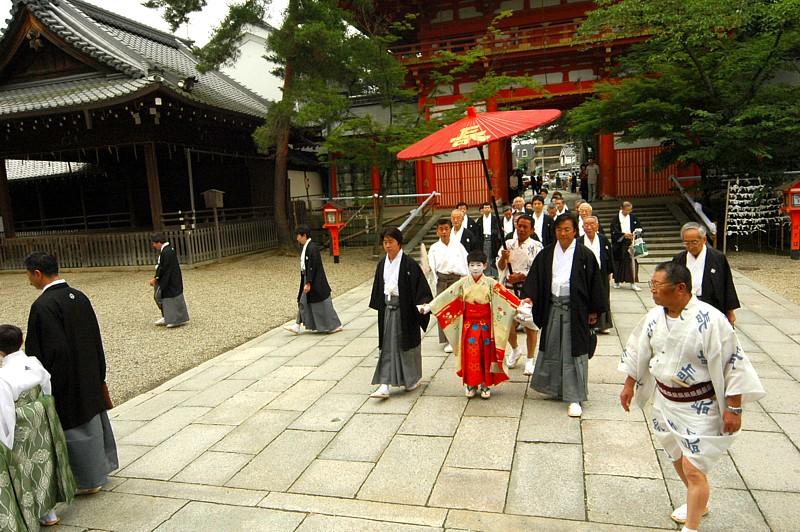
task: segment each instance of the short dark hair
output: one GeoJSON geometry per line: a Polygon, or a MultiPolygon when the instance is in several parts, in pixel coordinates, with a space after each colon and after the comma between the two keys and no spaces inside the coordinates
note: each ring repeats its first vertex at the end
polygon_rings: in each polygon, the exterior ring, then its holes
{"type": "Polygon", "coordinates": [[[557,199],[555,198],[563,199],[563,196],[561,192],[559,191],[555,191],[552,195],[552,199],[557,199]]]}
{"type": "Polygon", "coordinates": [[[397,241],[399,245],[403,245],[403,235],[400,229],[394,226],[388,226],[383,229],[381,233],[381,241],[387,237],[391,238],[397,241]]]}
{"type": "Polygon", "coordinates": [[[482,249],[476,249],[469,252],[467,256],[467,262],[470,263],[475,262],[479,262],[485,264],[487,263],[487,255],[482,249]]]}
{"type": "Polygon", "coordinates": [[[21,348],[23,339],[22,330],[17,326],[9,324],[0,325],[0,353],[9,354],[16,352],[21,348]]]}
{"type": "Polygon", "coordinates": [[[664,272],[668,282],[676,285],[681,283],[685,284],[688,292],[691,293],[692,289],[692,282],[690,270],[682,264],[670,261],[666,261],[659,264],[655,267],[655,272],[664,272]]]}
{"type": "Polygon", "coordinates": [[[534,226],[534,221],[532,216],[528,214],[521,214],[518,219],[517,221],[522,220],[526,220],[530,222],[532,229],[534,226]]]}
{"type": "Polygon", "coordinates": [[[156,243],[162,243],[168,242],[168,240],[166,236],[163,232],[155,232],[151,234],[151,242],[156,243]]]}
{"type": "Polygon", "coordinates": [[[491,203],[488,201],[484,201],[483,203],[482,201],[481,208],[483,208],[485,206],[491,207],[491,203]]]}
{"type": "Polygon", "coordinates": [[[532,198],[531,203],[538,201],[544,204],[544,197],[540,195],[536,195],[532,198]]]}
{"type": "Polygon", "coordinates": [[[305,224],[301,224],[297,226],[296,226],[294,230],[294,234],[297,235],[301,235],[305,236],[309,238],[311,237],[311,230],[309,226],[305,224]]]}
{"type": "Polygon", "coordinates": [[[504,205],[502,209],[503,214],[504,213],[508,211],[512,211],[513,209],[514,208],[510,205],[504,205]]]}
{"type": "Polygon", "coordinates": [[[30,272],[39,271],[45,276],[50,277],[57,275],[59,270],[58,263],[55,257],[43,251],[34,251],[25,258],[24,263],[25,269],[30,272]]]}
{"type": "Polygon", "coordinates": [[[436,225],[437,227],[441,225],[445,225],[445,224],[451,227],[452,227],[452,222],[450,218],[442,217],[437,220],[436,225]]]}
{"type": "Polygon", "coordinates": [[[468,205],[465,201],[461,200],[456,204],[456,208],[460,208],[463,204],[464,207],[468,207],[468,205]]]}
{"type": "Polygon", "coordinates": [[[574,214],[570,213],[566,213],[556,217],[554,227],[557,228],[561,225],[566,221],[570,221],[572,224],[575,231],[578,232],[579,226],[577,218],[574,214]]]}

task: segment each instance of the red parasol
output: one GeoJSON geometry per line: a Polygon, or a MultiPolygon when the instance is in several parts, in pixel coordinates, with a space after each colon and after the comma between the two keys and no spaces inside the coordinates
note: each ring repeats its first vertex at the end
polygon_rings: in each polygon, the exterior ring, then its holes
{"type": "MultiPolygon", "coordinates": [[[[501,235],[502,231],[499,214],[492,189],[489,171],[483,151],[482,146],[491,142],[501,140],[552,122],[560,116],[561,111],[555,109],[506,111],[478,113],[470,105],[466,117],[435,132],[398,153],[397,157],[401,160],[418,159],[471,148],[477,148],[482,162],[492,204],[501,235]]],[[[501,238],[502,247],[506,248],[505,239],[501,238]]]]}
{"type": "Polygon", "coordinates": [[[521,110],[477,113],[473,107],[467,107],[468,116],[439,130],[398,153],[397,157],[401,160],[417,159],[481,146],[491,142],[501,140],[538,127],[551,122],[560,116],[561,112],[555,109],[535,110],[521,110]]]}

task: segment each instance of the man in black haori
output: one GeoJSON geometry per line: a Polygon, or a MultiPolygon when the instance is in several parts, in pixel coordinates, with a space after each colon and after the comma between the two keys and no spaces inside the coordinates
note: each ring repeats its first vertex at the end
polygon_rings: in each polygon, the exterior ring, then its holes
{"type": "Polygon", "coordinates": [[[682,226],[681,233],[682,240],[686,250],[676,255],[672,260],[685,266],[691,271],[693,291],[698,299],[711,305],[724,314],[732,326],[735,324],[735,310],[739,308],[740,304],[732,276],[731,269],[726,256],[712,246],[707,246],[707,233],[704,227],[695,222],[688,222],[682,226]]]}
{"type": "Polygon", "coordinates": [[[533,303],[532,315],[534,323],[540,328],[540,348],[530,386],[537,391],[569,403],[568,416],[579,417],[582,413],[580,403],[588,398],[588,357],[593,348],[591,328],[596,325],[599,314],[607,310],[607,299],[602,287],[599,268],[592,252],[576,240],[578,223],[574,215],[564,214],[555,220],[555,230],[556,242],[546,248],[536,256],[523,287],[523,295],[533,303]]]}
{"type": "Polygon", "coordinates": [[[421,332],[427,329],[430,316],[419,312],[418,306],[430,302],[433,298],[429,285],[419,265],[402,251],[403,235],[397,227],[387,227],[382,231],[383,247],[387,254],[377,265],[369,307],[378,311],[379,357],[372,382],[381,386],[370,397],[389,398],[391,386],[404,386],[407,391],[417,389],[422,375],[421,332]]]}
{"type": "Polygon", "coordinates": [[[160,252],[154,276],[150,281],[150,286],[154,287],[154,298],[158,307],[162,313],[162,318],[156,321],[154,325],[164,325],[168,328],[180,327],[189,321],[189,316],[183,292],[183,286],[182,275],[176,251],[162,232],[152,233],[151,240],[153,250],[160,252]]]}
{"type": "Polygon", "coordinates": [[[596,216],[585,216],[584,225],[585,234],[579,238],[579,242],[592,251],[596,259],[600,269],[600,276],[606,298],[608,310],[600,314],[595,328],[602,333],[606,333],[613,327],[613,323],[610,308],[610,281],[613,270],[613,265],[611,255],[611,245],[607,238],[598,230],[599,222],[596,216]]]}
{"type": "Polygon", "coordinates": [[[90,301],[83,293],[69,286],[58,274],[58,264],[54,256],[41,252],[34,252],[25,259],[25,266],[30,284],[43,292],[31,306],[27,327],[25,346],[26,355],[37,357],[51,376],[52,393],[64,432],[69,453],[69,459],[78,489],[78,494],[96,493],[107,481],[107,475],[118,468],[117,450],[107,412],[109,405],[105,383],[106,373],[106,361],[98,322],[90,301]]]}
{"type": "Polygon", "coordinates": [[[331,298],[331,290],[324,269],[319,246],[311,240],[311,229],[306,225],[299,225],[295,230],[296,241],[303,247],[300,256],[300,285],[297,298],[299,308],[296,322],[284,328],[298,335],[304,328],[309,331],[330,333],[337,332],[342,330],[341,322],[333,306],[331,298]]]}
{"type": "Polygon", "coordinates": [[[626,201],[621,204],[618,214],[612,221],[610,226],[611,234],[612,251],[614,263],[614,288],[619,288],[623,283],[628,284],[631,290],[642,291],[637,285],[638,279],[638,263],[633,255],[633,248],[634,234],[637,230],[642,231],[643,227],[636,215],[632,213],[633,207],[630,202],[626,201]]]}

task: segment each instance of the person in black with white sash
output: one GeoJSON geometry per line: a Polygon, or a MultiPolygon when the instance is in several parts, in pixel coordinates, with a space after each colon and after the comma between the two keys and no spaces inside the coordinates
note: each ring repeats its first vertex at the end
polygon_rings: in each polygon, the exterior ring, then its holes
{"type": "Polygon", "coordinates": [[[69,286],[58,274],[58,263],[54,257],[44,252],[33,252],[24,261],[29,284],[42,291],[31,307],[26,332],[25,353],[38,359],[51,376],[52,393],[67,443],[70,464],[78,487],[78,494],[96,493],[108,480],[107,475],[118,468],[117,450],[107,411],[110,406],[105,383],[106,373],[105,355],[98,322],[90,301],[83,293],[69,286]]]}
{"type": "Polygon", "coordinates": [[[300,258],[300,285],[297,298],[299,307],[297,319],[294,324],[285,326],[287,330],[296,334],[300,333],[303,326],[308,331],[329,333],[341,331],[342,327],[341,322],[333,306],[331,298],[331,289],[328,282],[323,265],[319,246],[311,240],[311,229],[306,225],[299,225],[295,230],[296,241],[302,246],[300,258]]]}
{"type": "Polygon", "coordinates": [[[154,298],[162,314],[162,318],[156,321],[154,325],[164,325],[168,328],[180,327],[189,321],[189,316],[183,292],[182,274],[176,252],[163,233],[157,232],[152,234],[151,239],[153,249],[159,252],[159,256],[154,277],[150,281],[150,286],[154,287],[154,298]]]}
{"type": "Polygon", "coordinates": [[[430,287],[419,265],[402,251],[403,235],[397,227],[386,227],[382,233],[383,247],[388,255],[377,264],[369,307],[378,311],[379,357],[372,382],[380,387],[370,395],[376,398],[389,398],[391,386],[403,386],[408,391],[416,389],[422,377],[421,332],[427,329],[430,315],[420,313],[418,306],[428,303],[433,299],[430,287]]]}

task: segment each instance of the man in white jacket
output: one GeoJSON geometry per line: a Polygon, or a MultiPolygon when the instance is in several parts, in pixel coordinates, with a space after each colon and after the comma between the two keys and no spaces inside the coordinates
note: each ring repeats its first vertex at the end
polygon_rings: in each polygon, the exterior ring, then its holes
{"type": "Polygon", "coordinates": [[[687,503],[676,509],[671,516],[676,522],[684,524],[683,532],[696,531],[707,508],[710,490],[707,475],[710,469],[729,448],[741,427],[743,404],[763,398],[765,393],[757,374],[741,347],[734,331],[723,313],[693,296],[691,272],[679,263],[666,262],[657,266],[649,285],[656,306],[646,314],[631,334],[622,355],[619,370],[627,375],[619,400],[627,412],[633,399],[641,409],[653,395],[653,403],[651,421],[654,435],[666,452],[687,489],[687,503]]]}

